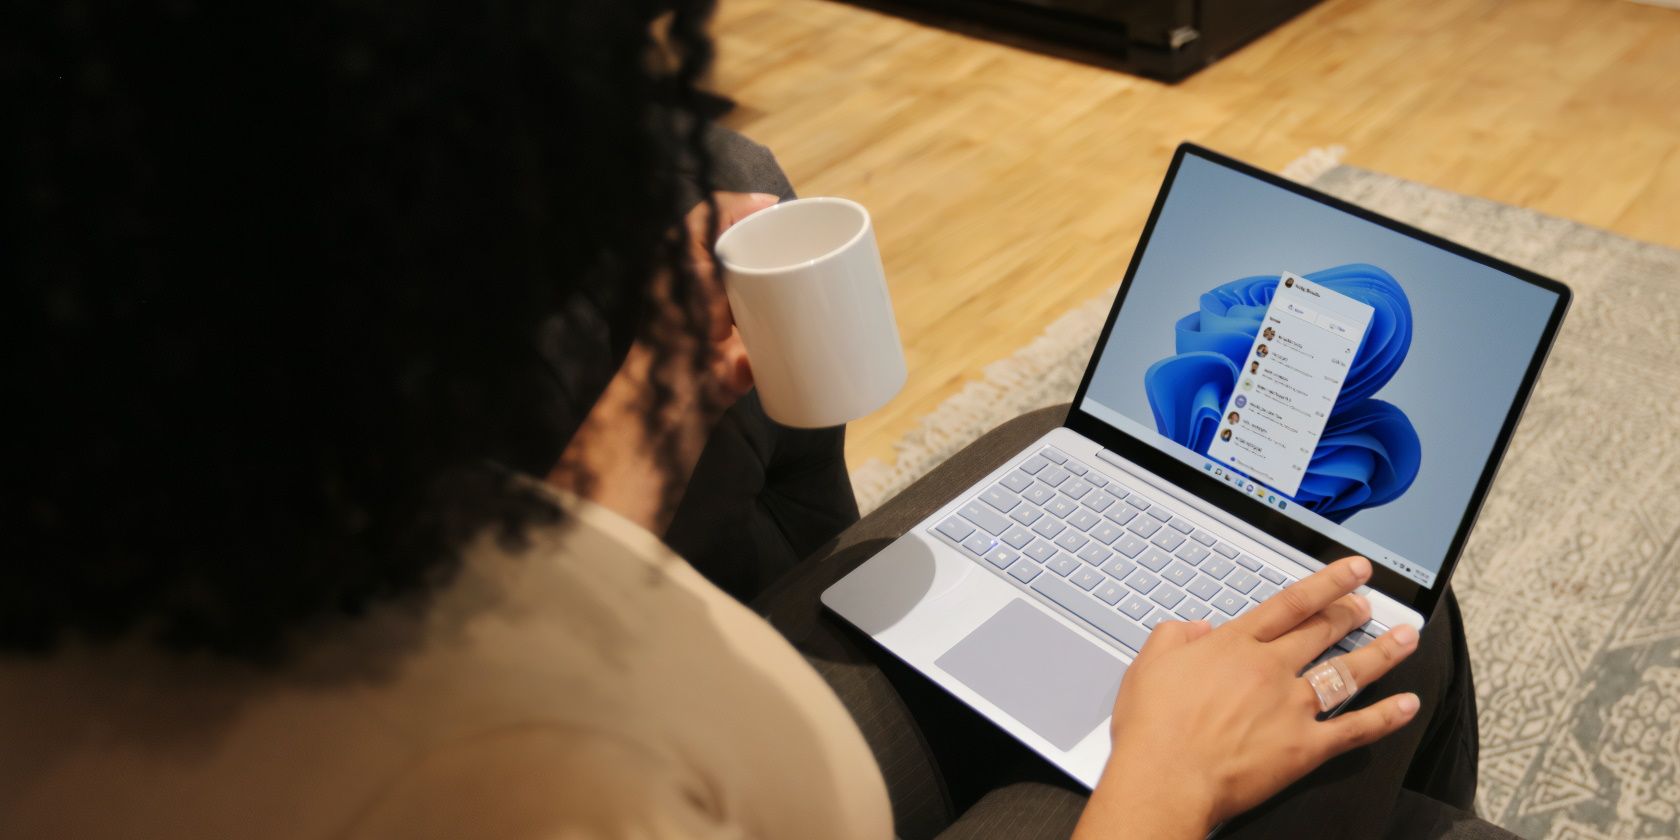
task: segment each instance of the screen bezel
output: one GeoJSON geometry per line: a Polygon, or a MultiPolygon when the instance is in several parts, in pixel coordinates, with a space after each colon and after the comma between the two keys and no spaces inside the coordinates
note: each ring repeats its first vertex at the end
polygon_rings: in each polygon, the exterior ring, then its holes
{"type": "Polygon", "coordinates": [[[1432,587],[1424,587],[1381,564],[1373,563],[1371,586],[1429,619],[1453,572],[1573,296],[1564,284],[1228,157],[1195,144],[1183,143],[1177,148],[1082,379],[1064,426],[1212,503],[1220,509],[1326,564],[1357,552],[1154,447],[1082,410],[1096,368],[1185,156],[1190,155],[1359,218],[1501,272],[1556,295],[1555,303],[1476,483],[1432,587]]]}

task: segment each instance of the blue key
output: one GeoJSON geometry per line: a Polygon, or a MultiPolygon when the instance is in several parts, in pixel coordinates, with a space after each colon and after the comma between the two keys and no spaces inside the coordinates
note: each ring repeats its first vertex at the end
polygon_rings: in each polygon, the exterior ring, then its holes
{"type": "Polygon", "coordinates": [[[1075,530],[1064,530],[1054,541],[1056,545],[1070,552],[1075,552],[1082,548],[1088,542],[1088,538],[1075,530]]]}
{"type": "Polygon", "coordinates": [[[1013,548],[1020,549],[1024,547],[1034,539],[1033,534],[1024,527],[1017,525],[1011,527],[1002,535],[1001,540],[1013,548]]]}
{"type": "Polygon", "coordinates": [[[1170,551],[1176,548],[1185,542],[1185,538],[1181,535],[1171,530],[1163,530],[1156,534],[1152,541],[1156,545],[1165,550],[1170,551]]]}
{"type": "Polygon", "coordinates": [[[1203,602],[1193,599],[1185,599],[1174,612],[1186,621],[1194,621],[1202,619],[1208,615],[1210,608],[1203,602]]]}
{"type": "Polygon", "coordinates": [[[1014,564],[1008,571],[1010,576],[1025,583],[1029,582],[1041,573],[1041,568],[1035,564],[1025,560],[1021,560],[1014,564]]]}
{"type": "Polygon", "coordinates": [[[1092,542],[1076,553],[1078,558],[1085,562],[1094,566],[1102,566],[1113,554],[1098,543],[1092,542]]]}
{"type": "Polygon", "coordinates": [[[1099,584],[1104,582],[1105,576],[1095,568],[1085,567],[1073,573],[1068,579],[1073,584],[1084,590],[1089,591],[1099,584]]]}
{"type": "Polygon", "coordinates": [[[1048,568],[1059,576],[1065,577],[1079,568],[1081,564],[1073,557],[1065,553],[1058,553],[1056,557],[1046,564],[1046,568],[1048,568]]]}
{"type": "Polygon", "coordinates": [[[1026,461],[1021,465],[1020,469],[1030,475],[1035,475],[1049,465],[1049,461],[1041,456],[1036,455],[1026,461]]]}
{"type": "Polygon", "coordinates": [[[1217,581],[1211,579],[1204,575],[1198,575],[1184,588],[1192,594],[1204,601],[1212,601],[1221,592],[1221,587],[1217,581]]]}
{"type": "Polygon", "coordinates": [[[981,499],[994,508],[1003,513],[1007,513],[1020,504],[1020,499],[1009,489],[1000,485],[994,485],[981,493],[981,499]]]}
{"type": "Polygon", "coordinates": [[[1001,569],[1006,569],[1020,558],[1020,554],[1011,548],[998,546],[985,554],[984,558],[995,566],[1001,569]]]}
{"type": "Polygon", "coordinates": [[[1143,594],[1147,594],[1160,584],[1160,579],[1139,568],[1124,580],[1127,585],[1143,594]]]}
{"type": "Polygon", "coordinates": [[[982,533],[977,532],[962,543],[963,548],[976,556],[982,556],[992,549],[994,541],[982,533]]]}
{"type": "Polygon", "coordinates": [[[1040,539],[1034,541],[1023,549],[1023,553],[1032,560],[1041,563],[1053,557],[1056,553],[1055,546],[1044,540],[1040,539]]]}
{"type": "Polygon", "coordinates": [[[1039,509],[1030,504],[1023,503],[1010,513],[1010,517],[1016,521],[1029,526],[1035,523],[1044,513],[1039,509]]]}
{"type": "Polygon", "coordinates": [[[1136,517],[1137,513],[1134,509],[1124,506],[1116,506],[1105,512],[1104,516],[1119,525],[1125,525],[1136,517]]]}
{"type": "Polygon", "coordinates": [[[1140,565],[1152,571],[1159,572],[1172,562],[1172,557],[1156,548],[1151,547],[1144,550],[1138,557],[1134,558],[1140,565]]]}
{"type": "Polygon", "coordinates": [[[1113,544],[1113,548],[1129,558],[1134,558],[1148,546],[1144,540],[1130,533],[1124,535],[1113,544]]]}
{"type": "Polygon", "coordinates": [[[1117,500],[1111,495],[1103,491],[1099,490],[1091,493],[1081,500],[1083,505],[1091,509],[1100,513],[1106,510],[1114,504],[1117,500]]]}
{"type": "Polygon", "coordinates": [[[955,541],[962,541],[975,531],[974,526],[955,516],[948,518],[937,526],[936,530],[940,533],[955,541]]]}
{"type": "Polygon", "coordinates": [[[1035,533],[1046,538],[1054,538],[1064,530],[1066,526],[1061,522],[1053,517],[1046,516],[1040,519],[1032,528],[1035,533]]]}
{"type": "Polygon", "coordinates": [[[1002,484],[1017,493],[1021,493],[1031,486],[1033,482],[1031,476],[1023,470],[1017,469],[1004,477],[1001,481],[1002,484]]]}
{"type": "Polygon", "coordinates": [[[1119,610],[1135,620],[1140,620],[1147,615],[1153,609],[1153,605],[1140,595],[1133,593],[1119,603],[1119,610]]]}
{"type": "Polygon", "coordinates": [[[1010,520],[1002,514],[977,501],[971,501],[962,507],[959,512],[963,517],[993,536],[999,535],[1009,527],[1010,520]]]}
{"type": "Polygon", "coordinates": [[[1080,509],[1069,515],[1067,521],[1069,525],[1083,532],[1088,531],[1098,523],[1102,521],[1098,514],[1088,510],[1080,509]]]}
{"type": "Polygon", "coordinates": [[[1163,584],[1150,593],[1150,599],[1164,607],[1170,609],[1174,607],[1184,600],[1185,596],[1183,592],[1169,584],[1163,584]]]}
{"type": "Polygon", "coordinates": [[[1103,604],[1059,579],[1048,576],[1040,576],[1031,583],[1032,588],[1111,638],[1133,651],[1140,651],[1147,638],[1147,631],[1122,618],[1103,604]]]}

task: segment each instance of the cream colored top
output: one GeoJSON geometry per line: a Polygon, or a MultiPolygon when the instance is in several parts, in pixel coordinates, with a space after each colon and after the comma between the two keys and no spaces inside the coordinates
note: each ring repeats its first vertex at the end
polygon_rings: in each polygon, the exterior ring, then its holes
{"type": "Polygon", "coordinates": [[[511,553],[486,540],[471,550],[454,582],[419,605],[391,605],[309,646],[283,669],[262,669],[209,659],[169,657],[140,647],[65,650],[39,662],[0,657],[0,838],[103,840],[107,838],[404,838],[888,838],[891,818],[884,783],[858,730],[824,682],[769,625],[716,589],[645,531],[599,506],[568,497],[569,525],[537,531],[523,550],[511,553]]]}

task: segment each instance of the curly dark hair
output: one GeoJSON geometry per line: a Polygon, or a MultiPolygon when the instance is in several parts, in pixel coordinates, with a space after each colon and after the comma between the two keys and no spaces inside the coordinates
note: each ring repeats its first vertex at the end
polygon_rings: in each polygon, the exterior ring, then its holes
{"type": "MultiPolygon", "coordinates": [[[[291,636],[397,596],[418,596],[449,577],[464,541],[494,526],[507,538],[561,514],[513,475],[547,472],[635,338],[661,340],[648,326],[656,276],[692,280],[679,200],[679,169],[698,168],[700,195],[709,195],[698,86],[711,58],[708,0],[327,2],[290,4],[164,2],[47,4],[0,13],[0,85],[11,94],[4,135],[0,274],[8,278],[13,402],[0,581],[0,650],[48,651],[63,640],[143,635],[167,645],[260,660],[283,655],[291,636]]],[[[705,335],[704,306],[678,296],[686,330],[705,335]]]]}

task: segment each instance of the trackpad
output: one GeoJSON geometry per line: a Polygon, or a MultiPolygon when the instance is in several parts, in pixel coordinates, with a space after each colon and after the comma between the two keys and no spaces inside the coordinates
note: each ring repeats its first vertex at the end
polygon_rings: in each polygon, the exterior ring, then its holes
{"type": "Polygon", "coordinates": [[[1115,697],[1126,667],[1122,661],[1060,624],[1025,601],[1012,600],[934,663],[1063,751],[1071,749],[1110,715],[1115,697]]]}

